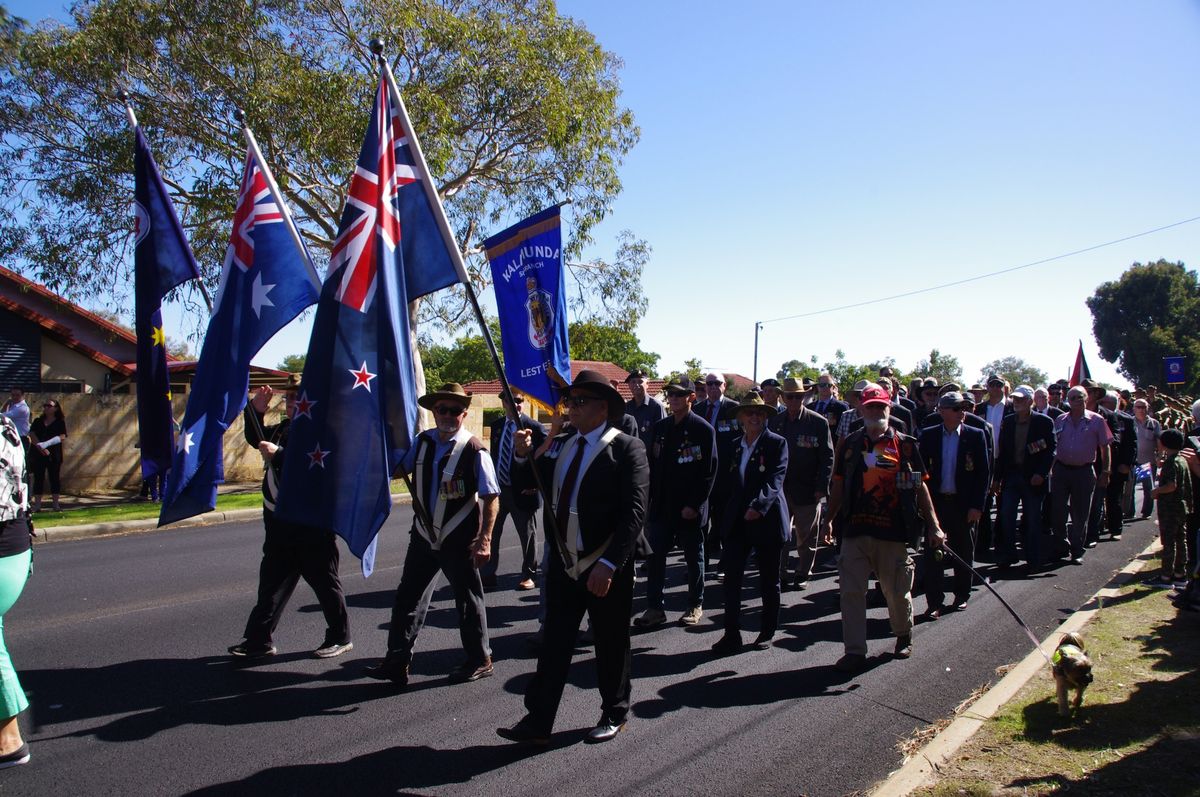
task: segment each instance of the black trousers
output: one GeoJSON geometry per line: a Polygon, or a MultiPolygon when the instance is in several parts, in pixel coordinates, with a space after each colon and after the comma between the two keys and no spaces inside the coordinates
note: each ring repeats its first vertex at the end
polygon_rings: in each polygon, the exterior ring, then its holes
{"type": "Polygon", "coordinates": [[[538,730],[549,733],[552,729],[567,679],[580,625],[585,612],[589,617],[594,635],[597,676],[603,718],[619,724],[625,721],[630,707],[631,677],[630,617],[632,612],[634,573],[632,560],[616,571],[608,593],[601,599],[587,589],[587,573],[576,581],[567,576],[558,553],[552,553],[546,577],[547,607],[543,644],[539,655],[536,672],[526,691],[525,702],[529,720],[538,730]]]}
{"type": "Polygon", "coordinates": [[[263,513],[266,531],[259,577],[258,600],[250,614],[244,633],[246,641],[254,646],[269,645],[282,613],[301,577],[307,582],[317,597],[327,624],[324,644],[350,642],[350,632],[347,608],[338,572],[340,557],[335,535],[330,531],[282,523],[268,513],[263,513]]]}
{"type": "Polygon", "coordinates": [[[411,534],[402,574],[395,598],[388,637],[388,658],[409,662],[416,639],[424,623],[439,571],[445,575],[453,591],[461,641],[469,662],[478,664],[491,655],[489,643],[483,588],[479,572],[473,564],[468,548],[477,530],[464,526],[448,535],[438,550],[434,551],[425,538],[416,532],[411,534]]]}
{"type": "MultiPolygon", "coordinates": [[[[947,536],[946,542],[955,553],[969,564],[973,564],[976,538],[974,528],[967,523],[966,513],[969,508],[960,494],[949,496],[934,494],[933,499],[935,511],[940,524],[947,536]]],[[[934,551],[927,547],[923,555],[925,563],[924,585],[928,608],[941,608],[944,604],[944,572],[947,565],[953,565],[952,589],[956,600],[965,600],[970,596],[973,580],[972,572],[948,554],[944,554],[942,560],[938,562],[934,551]]]]}
{"type": "Polygon", "coordinates": [[[541,521],[541,505],[533,509],[523,509],[515,505],[512,487],[506,486],[501,489],[499,501],[499,511],[494,524],[491,544],[492,552],[490,560],[482,569],[482,575],[493,579],[497,576],[502,536],[506,520],[511,517],[520,539],[522,555],[522,564],[521,575],[522,579],[535,579],[538,571],[538,562],[536,540],[541,521]]]}
{"type": "Polygon", "coordinates": [[[724,618],[725,634],[730,635],[741,632],[741,594],[746,562],[751,548],[755,551],[763,604],[760,634],[771,636],[777,631],[780,608],[780,570],[784,544],[777,527],[757,528],[766,525],[761,522],[749,522],[741,521],[725,539],[724,618]]]}
{"type": "Polygon", "coordinates": [[[1111,535],[1121,535],[1124,521],[1123,496],[1126,482],[1130,479],[1130,474],[1121,473],[1114,467],[1110,476],[1110,480],[1105,490],[1104,502],[1105,510],[1105,524],[1111,535]]]}
{"type": "Polygon", "coordinates": [[[56,495],[61,494],[61,481],[60,474],[62,461],[47,455],[36,458],[32,465],[33,495],[40,497],[44,494],[47,474],[51,494],[56,495]]]}

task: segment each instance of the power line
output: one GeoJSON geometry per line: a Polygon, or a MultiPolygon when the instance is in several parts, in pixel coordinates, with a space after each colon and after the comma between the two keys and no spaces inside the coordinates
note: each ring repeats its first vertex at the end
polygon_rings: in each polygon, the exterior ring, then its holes
{"type": "Polygon", "coordinates": [[[874,299],[766,320],[762,324],[815,316],[899,299],[965,284],[1025,269],[1063,259],[1135,239],[1200,220],[1200,216],[1194,217],[1106,242],[1039,260],[941,284],[874,299]]]}

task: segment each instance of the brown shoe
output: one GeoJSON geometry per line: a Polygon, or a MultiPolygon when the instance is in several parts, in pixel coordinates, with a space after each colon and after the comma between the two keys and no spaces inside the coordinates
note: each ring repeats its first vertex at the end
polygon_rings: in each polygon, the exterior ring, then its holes
{"type": "Polygon", "coordinates": [[[481,663],[466,662],[450,672],[448,677],[451,683],[463,683],[476,681],[493,675],[493,665],[492,660],[489,656],[481,663]]]}
{"type": "Polygon", "coordinates": [[[533,590],[536,585],[533,579],[527,578],[522,580],[516,585],[516,590],[523,591],[533,590]]]}

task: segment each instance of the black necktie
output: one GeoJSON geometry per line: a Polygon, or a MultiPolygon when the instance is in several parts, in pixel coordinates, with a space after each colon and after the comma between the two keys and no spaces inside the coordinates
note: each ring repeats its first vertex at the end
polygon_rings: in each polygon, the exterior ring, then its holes
{"type": "Polygon", "coordinates": [[[581,466],[586,443],[586,439],[580,436],[578,442],[576,453],[565,474],[558,495],[558,504],[556,510],[556,520],[559,526],[559,532],[566,544],[577,544],[577,542],[568,540],[571,497],[576,483],[581,466]]]}

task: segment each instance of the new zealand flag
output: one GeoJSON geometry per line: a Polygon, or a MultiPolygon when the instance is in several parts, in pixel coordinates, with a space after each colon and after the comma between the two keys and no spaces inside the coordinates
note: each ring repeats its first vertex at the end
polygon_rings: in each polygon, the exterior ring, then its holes
{"type": "Polygon", "coordinates": [[[317,300],[320,287],[306,255],[302,255],[288,231],[283,213],[271,194],[265,176],[251,152],[247,153],[230,242],[226,252],[221,285],[197,366],[195,378],[169,472],[160,515],[160,525],[215,509],[217,485],[224,481],[222,440],[226,430],[242,411],[247,401],[250,362],[262,346],[280,329],[317,300]]]}
{"type": "Polygon", "coordinates": [[[140,128],[135,128],[135,331],[137,342],[136,386],[142,478],[149,478],[165,473],[171,462],[173,443],[173,420],[169,377],[161,310],[163,296],[182,282],[200,276],[194,258],[146,140],[140,128]]]}
{"type": "Polygon", "coordinates": [[[408,301],[459,281],[459,275],[434,214],[442,211],[430,202],[422,182],[430,179],[416,152],[412,130],[406,130],[384,80],[380,81],[369,125],[351,183],[318,307],[286,451],[276,515],[284,521],[333,529],[361,559],[364,576],[372,571],[376,534],[391,511],[390,474],[413,443],[417,422],[416,392],[409,327],[408,301]]]}

